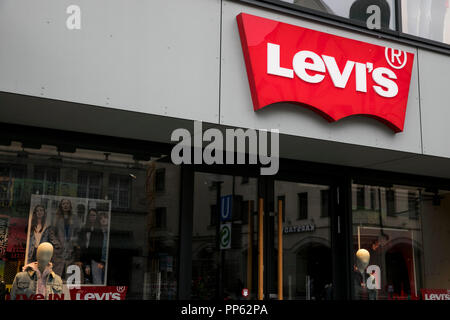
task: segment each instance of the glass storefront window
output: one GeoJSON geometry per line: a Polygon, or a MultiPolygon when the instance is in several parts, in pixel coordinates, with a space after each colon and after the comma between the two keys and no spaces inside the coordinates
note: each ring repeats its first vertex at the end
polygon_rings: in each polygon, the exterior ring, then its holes
{"type": "Polygon", "coordinates": [[[44,242],[50,242],[54,250],[51,262],[53,271],[69,284],[79,283],[88,292],[109,293],[116,298],[118,294],[129,299],[177,299],[178,272],[180,168],[157,158],[137,160],[130,154],[111,153],[100,150],[76,149],[74,153],[58,152],[57,147],[44,145],[39,149],[23,148],[21,142],[14,142],[9,146],[0,146],[0,278],[10,291],[15,276],[24,266],[36,261],[37,246],[44,242]],[[161,187],[161,180],[165,181],[165,187],[161,187]]]}
{"type": "Polygon", "coordinates": [[[449,0],[421,0],[411,1],[401,0],[402,12],[402,31],[405,33],[427,39],[450,44],[450,19],[449,0]]]}
{"type": "Polygon", "coordinates": [[[420,299],[422,290],[446,289],[449,285],[448,273],[450,269],[449,244],[449,211],[450,191],[437,191],[431,192],[427,189],[395,185],[391,187],[385,187],[353,184],[352,189],[353,237],[353,256],[354,260],[352,273],[353,285],[353,299],[379,300],[384,299],[420,299]]]}
{"type": "Polygon", "coordinates": [[[279,213],[278,208],[281,200],[282,225],[278,224],[278,219],[274,220],[275,234],[275,251],[279,252],[278,235],[282,231],[283,281],[283,300],[330,300],[333,296],[332,261],[332,254],[330,234],[329,193],[329,186],[281,181],[275,181],[275,205],[277,209],[277,217],[279,213]]]}
{"type": "Polygon", "coordinates": [[[234,300],[243,299],[242,291],[245,287],[249,291],[248,299],[256,299],[258,266],[257,261],[258,252],[256,245],[257,224],[256,219],[257,179],[252,178],[196,172],[194,180],[194,205],[192,255],[192,278],[191,299],[207,299],[234,300]],[[229,231],[222,231],[225,227],[229,231]],[[217,235],[221,235],[221,242],[217,235]]]}
{"type": "Polygon", "coordinates": [[[43,242],[50,242],[54,246],[53,271],[69,284],[75,279],[86,290],[103,293],[107,290],[121,290],[125,299],[178,299],[178,281],[191,287],[191,299],[258,299],[264,282],[264,299],[278,299],[281,293],[284,300],[328,300],[339,296],[339,291],[351,290],[353,299],[421,299],[424,293],[450,289],[449,273],[450,267],[450,191],[400,185],[382,186],[353,183],[352,188],[352,223],[351,234],[352,268],[347,271],[352,280],[352,287],[339,288],[332,259],[342,248],[331,243],[332,235],[339,231],[331,228],[331,219],[341,207],[334,204],[330,185],[316,184],[199,172],[193,173],[193,190],[184,190],[188,196],[193,191],[193,209],[192,242],[187,248],[192,264],[192,274],[180,276],[179,270],[181,167],[172,165],[165,157],[138,160],[131,154],[112,153],[99,150],[76,149],[74,153],[58,152],[57,147],[44,145],[39,149],[23,148],[19,141],[7,146],[0,146],[0,278],[10,291],[15,276],[26,265],[36,260],[36,247],[43,242]],[[264,220],[260,230],[259,201],[264,203],[264,220]],[[260,262],[259,249],[263,242],[264,260],[260,262]]]}
{"type": "Polygon", "coordinates": [[[395,30],[395,0],[342,0],[338,1],[332,0],[279,0],[281,1],[297,5],[306,8],[333,15],[349,19],[349,20],[361,23],[371,29],[386,29],[395,30]],[[375,24],[377,19],[379,21],[379,25],[375,24]]]}

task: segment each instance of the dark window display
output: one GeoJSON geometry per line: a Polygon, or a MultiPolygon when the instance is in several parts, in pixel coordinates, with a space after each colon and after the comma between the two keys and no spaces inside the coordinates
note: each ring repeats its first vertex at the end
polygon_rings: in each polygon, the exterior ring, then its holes
{"type": "Polygon", "coordinates": [[[333,224],[342,208],[335,203],[334,185],[326,185],[199,172],[193,173],[193,190],[181,190],[181,168],[168,163],[165,157],[138,161],[132,154],[106,153],[102,150],[77,149],[72,153],[58,152],[56,147],[44,145],[39,149],[24,148],[20,142],[13,142],[8,146],[0,145],[0,298],[29,299],[38,295],[47,299],[149,299],[178,299],[178,283],[190,285],[190,299],[246,299],[327,300],[339,297],[339,291],[351,290],[352,299],[421,299],[425,292],[440,292],[449,288],[450,253],[450,191],[446,190],[398,185],[377,185],[353,184],[351,190],[352,227],[348,235],[352,236],[350,269],[346,275],[351,277],[351,287],[340,287],[333,259],[340,248],[332,240],[339,231],[339,222],[333,224]],[[193,192],[192,241],[186,249],[193,273],[179,277],[180,203],[193,192]],[[70,284],[80,284],[80,289],[72,288],[70,284]],[[51,281],[43,285],[39,280],[51,281]]]}
{"type": "Polygon", "coordinates": [[[38,293],[47,299],[61,299],[61,293],[64,299],[83,299],[89,293],[102,299],[175,299],[177,295],[179,196],[180,171],[178,167],[163,162],[159,159],[137,160],[130,154],[106,153],[102,151],[79,149],[72,153],[58,152],[56,147],[43,145],[40,149],[23,148],[20,142],[12,142],[11,146],[0,146],[0,280],[4,283],[6,292],[5,298],[9,300],[12,287],[15,299],[31,299],[38,293]],[[38,264],[46,259],[39,256],[40,247],[47,247],[50,261],[40,268],[38,264]],[[164,172],[167,183],[164,189],[156,182],[157,172],[164,172]],[[67,290],[59,290],[61,285],[57,280],[61,278],[67,290]],[[72,284],[82,285],[80,290],[73,289],[72,284]],[[49,283],[40,285],[46,279],[49,283]]]}
{"type": "Polygon", "coordinates": [[[450,192],[446,191],[437,191],[431,192],[422,188],[418,188],[403,186],[381,187],[362,185],[353,185],[353,251],[354,255],[353,274],[353,299],[379,300],[384,299],[421,299],[421,290],[444,289],[449,287],[448,273],[450,269],[449,238],[448,232],[450,224],[449,210],[450,192]],[[359,190],[364,190],[364,206],[357,206],[359,190]],[[370,193],[374,190],[378,194],[374,206],[370,206],[370,193]]]}
{"type": "Polygon", "coordinates": [[[249,292],[248,299],[256,299],[258,266],[257,259],[257,218],[256,214],[257,192],[257,179],[249,177],[247,183],[241,185],[241,177],[196,172],[194,180],[194,212],[192,250],[192,280],[191,299],[232,299],[237,300],[242,298],[242,289],[247,288],[249,292]],[[216,214],[217,219],[212,219],[211,214],[216,214]]]}

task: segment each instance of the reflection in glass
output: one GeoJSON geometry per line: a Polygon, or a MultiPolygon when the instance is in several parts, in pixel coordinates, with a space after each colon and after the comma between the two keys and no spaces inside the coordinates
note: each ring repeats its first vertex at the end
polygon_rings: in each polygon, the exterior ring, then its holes
{"type": "Polygon", "coordinates": [[[383,187],[353,184],[352,189],[353,233],[353,246],[354,262],[352,274],[353,282],[353,298],[374,300],[383,299],[420,299],[422,289],[429,288],[440,288],[448,279],[448,272],[450,265],[448,229],[450,225],[449,210],[450,193],[445,191],[437,191],[431,192],[427,189],[402,186],[383,187]],[[362,262],[365,253],[369,260],[366,266],[362,262]]]}
{"type": "Polygon", "coordinates": [[[402,32],[427,39],[446,43],[450,45],[450,21],[449,0],[424,0],[408,1],[402,0],[402,32]]]}
{"type": "MultiPolygon", "coordinates": [[[[283,260],[283,299],[288,300],[327,300],[332,299],[333,294],[330,231],[329,199],[329,187],[325,186],[281,181],[275,181],[275,192],[276,208],[278,208],[278,201],[282,200],[283,220],[283,224],[280,229],[276,218],[274,225],[276,236],[280,230],[283,234],[282,240],[283,260]]],[[[275,250],[278,251],[278,237],[275,236],[275,250]]]]}
{"type": "Polygon", "coordinates": [[[79,267],[81,285],[102,285],[127,287],[126,299],[173,299],[177,298],[180,168],[156,158],[136,161],[132,154],[106,153],[101,150],[76,149],[73,153],[58,152],[56,147],[44,145],[39,149],[23,148],[21,142],[13,142],[8,146],[0,146],[0,279],[4,280],[7,286],[11,285],[17,271],[21,269],[27,259],[31,262],[35,260],[35,249],[42,242],[50,242],[54,245],[53,270],[67,280],[68,275],[66,267],[70,265],[79,267]],[[161,188],[161,180],[166,182],[165,187],[161,188]]]}
{"type": "Polygon", "coordinates": [[[257,252],[255,235],[257,230],[256,223],[256,216],[257,178],[246,178],[247,182],[243,184],[241,177],[203,173],[196,172],[195,176],[194,199],[193,237],[192,246],[192,299],[242,299],[242,289],[247,288],[249,292],[248,299],[256,299],[257,281],[257,252]],[[220,226],[227,223],[231,226],[229,242],[219,244],[217,235],[220,234],[220,226]],[[220,197],[231,196],[231,219],[224,218],[219,215],[227,210],[222,207],[220,197]]]}
{"type": "Polygon", "coordinates": [[[279,0],[281,1],[291,3],[306,8],[333,15],[356,21],[371,28],[380,29],[378,28],[395,30],[395,5],[394,0],[341,0],[337,1],[333,0],[279,0]],[[372,18],[376,16],[379,21],[379,26],[374,27],[372,18]],[[373,6],[377,7],[375,10],[373,6]]]}

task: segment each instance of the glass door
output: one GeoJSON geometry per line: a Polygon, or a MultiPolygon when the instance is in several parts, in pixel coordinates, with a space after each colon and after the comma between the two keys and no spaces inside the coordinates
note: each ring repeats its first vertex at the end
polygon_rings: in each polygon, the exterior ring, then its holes
{"type": "Polygon", "coordinates": [[[333,189],[330,185],[268,179],[199,172],[194,173],[194,191],[192,249],[192,278],[191,299],[242,300],[274,299],[295,300],[328,300],[335,296],[333,279],[336,273],[333,267],[333,249],[332,214],[334,206],[332,194],[333,189]]]}
{"type": "Polygon", "coordinates": [[[331,205],[330,186],[326,185],[312,184],[275,180],[274,185],[274,196],[275,212],[273,221],[274,235],[274,260],[278,264],[271,269],[278,273],[274,281],[276,285],[272,290],[271,298],[289,300],[328,300],[333,298],[333,280],[330,211],[331,205]]]}
{"type": "Polygon", "coordinates": [[[191,298],[203,300],[213,299],[218,300],[225,300],[256,299],[258,266],[257,261],[257,220],[256,215],[257,205],[258,179],[241,176],[237,176],[209,173],[195,172],[194,179],[194,201],[192,247],[192,275],[191,298]]]}
{"type": "Polygon", "coordinates": [[[353,294],[352,298],[358,300],[400,300],[419,299],[423,275],[423,253],[424,249],[422,221],[424,217],[429,217],[429,212],[434,212],[440,205],[441,195],[436,191],[435,193],[425,192],[424,188],[398,185],[384,186],[352,184],[352,207],[353,257],[354,263],[352,268],[353,294]]]}

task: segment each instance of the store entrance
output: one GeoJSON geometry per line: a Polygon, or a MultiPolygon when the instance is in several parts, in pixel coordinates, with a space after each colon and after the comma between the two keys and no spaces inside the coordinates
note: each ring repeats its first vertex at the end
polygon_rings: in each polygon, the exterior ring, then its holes
{"type": "Polygon", "coordinates": [[[192,275],[191,298],[202,300],[208,299],[225,300],[256,299],[257,281],[256,277],[258,268],[257,260],[256,235],[257,230],[256,221],[256,216],[258,193],[258,179],[241,176],[199,172],[194,172],[193,226],[192,241],[192,275]],[[244,288],[248,294],[243,295],[244,288]]]}
{"type": "Polygon", "coordinates": [[[335,189],[331,184],[321,184],[300,182],[302,179],[278,180],[272,178],[201,172],[194,172],[193,226],[192,235],[192,270],[191,299],[245,300],[250,299],[321,300],[328,300],[334,297],[334,276],[337,271],[333,269],[332,220],[336,199],[332,195],[335,189]]]}
{"type": "MultiPolygon", "coordinates": [[[[331,293],[332,285],[331,249],[323,244],[313,242],[298,250],[296,258],[296,278],[300,279],[298,286],[300,288],[305,288],[298,292],[300,297],[305,297],[306,300],[330,300],[332,297],[331,293]]],[[[288,292],[287,298],[291,300],[293,299],[292,293],[288,292]]]]}
{"type": "Polygon", "coordinates": [[[273,246],[277,253],[276,257],[277,263],[275,270],[276,274],[276,288],[271,288],[273,297],[286,300],[327,300],[333,298],[333,270],[332,266],[331,215],[333,205],[331,197],[332,188],[328,185],[276,180],[273,185],[276,211],[273,225],[274,233],[273,246]]]}

